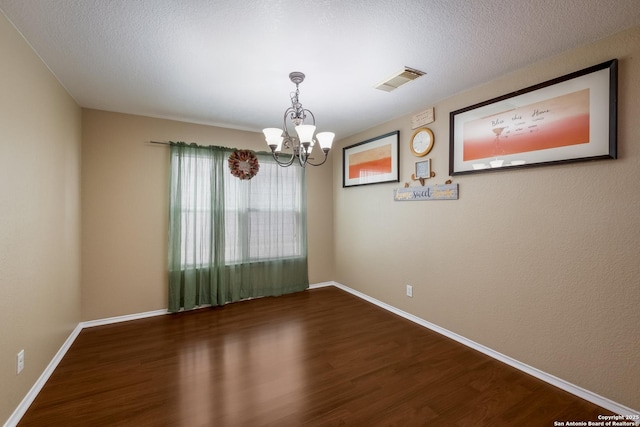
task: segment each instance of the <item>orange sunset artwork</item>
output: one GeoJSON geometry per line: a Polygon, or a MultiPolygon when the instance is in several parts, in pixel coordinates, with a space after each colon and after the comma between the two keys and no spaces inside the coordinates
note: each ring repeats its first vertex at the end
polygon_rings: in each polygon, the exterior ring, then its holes
{"type": "Polygon", "coordinates": [[[463,160],[467,161],[580,144],[590,143],[590,119],[589,88],[543,101],[468,122],[464,124],[464,141],[463,160]]]}
{"type": "Polygon", "coordinates": [[[383,174],[387,174],[392,172],[392,145],[384,145],[374,148],[353,154],[349,156],[349,179],[363,178],[369,176],[375,176],[383,174]]]}

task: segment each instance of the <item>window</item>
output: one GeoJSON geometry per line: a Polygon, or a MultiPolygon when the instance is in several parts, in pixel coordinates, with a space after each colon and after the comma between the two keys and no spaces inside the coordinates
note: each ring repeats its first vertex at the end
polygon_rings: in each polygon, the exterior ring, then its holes
{"type": "MultiPolygon", "coordinates": [[[[306,220],[304,188],[304,168],[294,166],[283,168],[276,164],[270,155],[259,155],[260,169],[257,175],[250,180],[239,180],[230,174],[225,161],[219,165],[209,149],[192,150],[188,155],[174,153],[172,160],[172,179],[179,181],[172,184],[180,190],[178,195],[181,223],[181,267],[199,267],[209,265],[216,254],[211,251],[221,236],[215,232],[224,234],[224,264],[229,265],[301,257],[306,257],[306,220]],[[222,230],[216,225],[216,221],[224,221],[222,230]]],[[[227,151],[225,159],[231,151],[227,151]]]]}
{"type": "Polygon", "coordinates": [[[266,156],[260,159],[260,172],[248,182],[232,178],[225,180],[225,263],[251,262],[303,256],[303,242],[302,193],[301,189],[303,168],[297,167],[282,168],[266,156]]]}

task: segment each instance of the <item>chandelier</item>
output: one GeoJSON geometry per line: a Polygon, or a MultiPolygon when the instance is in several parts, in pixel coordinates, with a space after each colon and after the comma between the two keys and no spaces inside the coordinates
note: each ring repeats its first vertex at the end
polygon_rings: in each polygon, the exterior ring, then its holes
{"type": "Polygon", "coordinates": [[[308,164],[314,166],[320,166],[326,162],[335,134],[331,132],[320,132],[314,135],[316,129],[315,122],[315,117],[311,111],[303,108],[299,100],[299,84],[304,81],[305,75],[301,72],[291,72],[288,77],[296,86],[296,90],[290,94],[291,106],[285,111],[283,121],[283,129],[277,128],[267,128],[263,129],[266,141],[276,162],[281,166],[285,167],[290,166],[297,160],[300,166],[304,167],[308,164]],[[324,158],[318,163],[312,162],[311,154],[316,143],[320,146],[324,158]],[[290,135],[287,123],[287,117],[291,120],[297,136],[290,135]],[[311,119],[312,124],[305,124],[308,115],[311,119]]]}

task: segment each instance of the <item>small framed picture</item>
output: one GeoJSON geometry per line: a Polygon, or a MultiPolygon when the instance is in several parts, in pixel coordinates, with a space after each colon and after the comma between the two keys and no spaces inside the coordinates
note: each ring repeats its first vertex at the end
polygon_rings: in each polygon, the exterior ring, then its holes
{"type": "Polygon", "coordinates": [[[431,176],[431,168],[430,159],[426,159],[428,160],[420,161],[415,163],[415,179],[424,178],[430,178],[431,176]]]}

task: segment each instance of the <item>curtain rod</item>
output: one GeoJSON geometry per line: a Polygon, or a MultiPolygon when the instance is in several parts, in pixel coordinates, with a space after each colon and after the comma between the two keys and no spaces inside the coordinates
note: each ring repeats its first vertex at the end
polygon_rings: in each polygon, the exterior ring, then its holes
{"type": "MultiPolygon", "coordinates": [[[[153,144],[166,145],[171,145],[171,143],[169,142],[154,141],[150,140],[149,143],[153,144]]],[[[267,151],[254,151],[258,154],[266,154],[271,155],[271,153],[267,151]]],[[[218,147],[223,149],[230,150],[235,150],[235,148],[223,147],[218,147]]],[[[207,146],[202,146],[198,145],[198,146],[203,147],[216,147],[216,146],[211,145],[207,146]]],[[[309,158],[313,160],[313,157],[309,158]]]]}
{"type": "MultiPolygon", "coordinates": [[[[150,140],[149,143],[153,144],[166,145],[172,145],[172,143],[171,142],[167,142],[155,141],[150,140]]],[[[183,143],[190,146],[195,145],[199,147],[205,147],[203,148],[210,147],[216,147],[213,145],[208,145],[206,146],[195,143],[183,143]]],[[[226,147],[219,147],[222,148],[228,148],[226,147]]]]}

